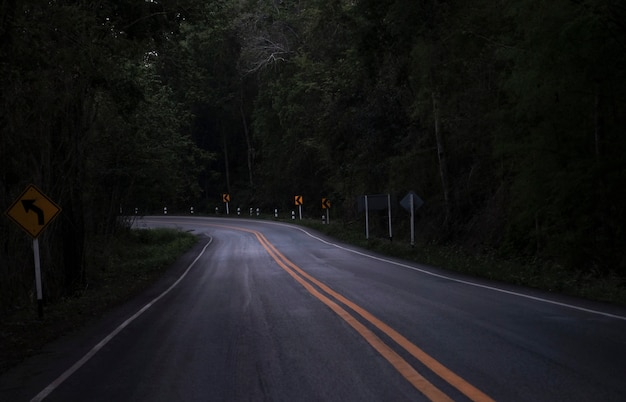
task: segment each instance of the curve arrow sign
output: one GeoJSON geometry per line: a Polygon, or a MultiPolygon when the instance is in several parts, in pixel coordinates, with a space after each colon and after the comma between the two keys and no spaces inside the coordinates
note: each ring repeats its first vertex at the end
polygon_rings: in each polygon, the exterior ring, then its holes
{"type": "Polygon", "coordinates": [[[22,200],[21,202],[23,206],[26,213],[32,211],[36,213],[38,218],[38,223],[41,227],[45,224],[44,213],[40,208],[35,205],[34,204],[35,200],[31,199],[27,200],[22,200]]]}
{"type": "Polygon", "coordinates": [[[35,239],[61,211],[60,207],[44,194],[35,186],[31,184],[24,191],[11,205],[5,213],[12,220],[20,227],[35,239]]]}

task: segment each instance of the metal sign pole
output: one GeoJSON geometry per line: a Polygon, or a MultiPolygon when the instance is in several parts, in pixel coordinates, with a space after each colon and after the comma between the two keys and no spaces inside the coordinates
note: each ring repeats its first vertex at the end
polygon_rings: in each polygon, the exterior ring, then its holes
{"type": "Polygon", "coordinates": [[[366,214],[366,239],[369,239],[369,227],[368,208],[368,197],[366,194],[364,197],[365,210],[366,214]]]}
{"type": "Polygon", "coordinates": [[[299,207],[299,219],[302,220],[302,204],[300,204],[299,207]]]}
{"type": "Polygon", "coordinates": [[[410,211],[411,215],[410,220],[411,242],[411,246],[414,246],[414,198],[412,193],[410,196],[410,211]]]}
{"type": "Polygon", "coordinates": [[[39,318],[43,318],[43,308],[42,289],[42,285],[40,264],[40,260],[39,245],[38,238],[34,238],[33,243],[33,247],[35,267],[36,290],[37,294],[38,312],[39,318]]]}
{"type": "Polygon", "coordinates": [[[229,215],[229,202],[226,202],[226,214],[229,215]]]}
{"type": "Polygon", "coordinates": [[[327,208],[326,211],[326,224],[329,224],[329,208],[327,208]]]}
{"type": "Polygon", "coordinates": [[[389,230],[389,237],[391,242],[393,237],[392,234],[392,217],[391,212],[392,214],[391,208],[391,204],[390,193],[388,193],[388,212],[389,230]]]}

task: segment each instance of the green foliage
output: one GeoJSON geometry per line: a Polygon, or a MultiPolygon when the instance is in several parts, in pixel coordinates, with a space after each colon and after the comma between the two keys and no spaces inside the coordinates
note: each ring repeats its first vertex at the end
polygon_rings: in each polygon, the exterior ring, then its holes
{"type": "Polygon", "coordinates": [[[624,166],[618,161],[625,150],[621,123],[624,118],[624,45],[624,31],[616,32],[607,29],[613,17],[613,5],[602,1],[576,3],[563,2],[530,2],[534,7],[521,9],[512,7],[510,11],[512,17],[525,23],[518,26],[516,47],[504,53],[512,67],[502,83],[509,99],[506,109],[508,124],[501,127],[507,132],[499,133],[497,151],[511,161],[510,170],[512,176],[510,241],[545,258],[552,258],[566,265],[581,268],[592,266],[601,270],[624,269],[624,257],[611,239],[623,239],[623,231],[611,223],[624,217],[624,208],[616,205],[624,199],[611,188],[623,186],[617,181],[624,166]]]}
{"type": "MultiPolygon", "coordinates": [[[[185,204],[199,195],[198,176],[210,160],[211,154],[199,150],[190,137],[190,111],[156,73],[159,53],[177,32],[181,14],[153,2],[123,5],[118,2],[100,2],[94,10],[90,1],[2,2],[0,34],[3,38],[0,48],[0,131],[0,201],[7,207],[28,183],[34,183],[62,207],[63,212],[40,239],[46,284],[45,297],[52,302],[89,286],[88,263],[85,252],[93,239],[102,235],[109,237],[120,228],[118,217],[121,208],[126,211],[138,206],[142,212],[154,206],[185,204]]],[[[0,227],[0,260],[7,275],[0,278],[3,293],[1,310],[12,300],[20,303],[32,294],[32,271],[21,269],[31,264],[21,242],[12,241],[19,229],[3,223],[0,227]]]]}
{"type": "Polygon", "coordinates": [[[303,10],[283,9],[278,17],[291,23],[301,42],[290,42],[291,59],[259,74],[260,85],[253,114],[255,142],[261,154],[257,168],[262,179],[258,191],[273,202],[271,195],[303,193],[313,198],[332,193],[340,202],[343,218],[352,220],[355,195],[389,191],[399,194],[415,189],[427,200],[420,222],[425,237],[460,244],[478,250],[493,246],[502,252],[554,261],[570,269],[591,269],[595,272],[624,271],[625,257],[617,245],[623,241],[624,203],[623,174],[624,71],[626,35],[619,21],[625,9],[613,1],[555,2],[528,1],[512,4],[496,2],[420,2],[409,5],[399,1],[326,2],[303,10]],[[445,171],[439,150],[445,149],[445,171]],[[450,219],[446,227],[440,225],[444,216],[450,219]],[[442,138],[435,138],[435,123],[442,138]]]}

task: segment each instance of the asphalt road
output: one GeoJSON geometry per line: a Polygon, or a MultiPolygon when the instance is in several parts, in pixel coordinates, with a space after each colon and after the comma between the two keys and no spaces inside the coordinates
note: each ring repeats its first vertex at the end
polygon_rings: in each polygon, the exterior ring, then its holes
{"type": "Polygon", "coordinates": [[[154,287],[87,328],[48,346],[43,353],[0,377],[0,401],[367,401],[476,400],[525,401],[626,401],[626,309],[466,278],[430,267],[385,258],[341,244],[306,229],[278,223],[238,219],[178,217],[146,217],[138,226],[173,226],[196,233],[202,238],[197,246],[177,262],[154,287]]]}

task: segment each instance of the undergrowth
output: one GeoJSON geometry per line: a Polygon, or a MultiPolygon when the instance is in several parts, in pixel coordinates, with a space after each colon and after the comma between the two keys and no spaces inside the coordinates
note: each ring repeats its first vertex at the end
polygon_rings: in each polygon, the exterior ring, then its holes
{"type": "Polygon", "coordinates": [[[14,311],[1,318],[0,325],[0,373],[36,352],[47,343],[82,326],[88,321],[98,317],[108,309],[125,301],[152,283],[183,253],[192,247],[198,239],[191,234],[170,229],[123,230],[111,243],[95,241],[89,244],[87,281],[84,289],[71,297],[67,297],[45,306],[43,319],[38,318],[36,304],[14,311]]]}
{"type": "Polygon", "coordinates": [[[622,305],[626,305],[626,278],[613,274],[602,274],[592,271],[588,272],[572,271],[550,261],[527,260],[500,255],[494,250],[484,250],[480,253],[474,253],[457,246],[418,242],[413,247],[406,241],[376,237],[365,239],[365,235],[359,229],[339,223],[335,224],[323,224],[317,221],[303,220],[296,223],[312,228],[344,242],[368,249],[382,254],[408,260],[457,272],[472,276],[564,294],[599,301],[622,305]]]}

